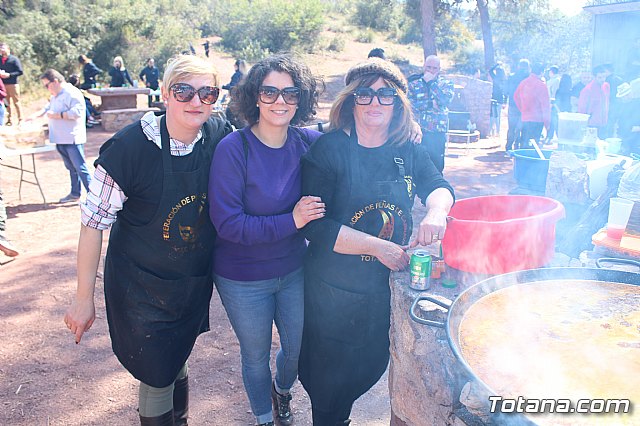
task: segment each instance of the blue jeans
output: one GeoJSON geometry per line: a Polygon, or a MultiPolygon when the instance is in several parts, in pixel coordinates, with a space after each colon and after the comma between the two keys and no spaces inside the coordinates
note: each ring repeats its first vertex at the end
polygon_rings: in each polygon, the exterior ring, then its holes
{"type": "Polygon", "coordinates": [[[56,148],[63,160],[65,167],[69,170],[71,183],[71,195],[73,196],[80,197],[81,193],[80,183],[82,183],[88,193],[91,177],[88,171],[84,155],[83,144],[57,144],[56,148]]]}
{"type": "Polygon", "coordinates": [[[0,126],[4,125],[4,121],[6,110],[4,103],[4,101],[0,101],[0,126]]]}
{"type": "Polygon", "coordinates": [[[299,356],[302,336],[304,313],[304,270],[300,268],[285,276],[273,279],[254,281],[235,281],[216,275],[214,279],[219,294],[240,345],[243,380],[253,413],[256,417],[258,424],[273,421],[270,395],[272,379],[270,367],[270,354],[272,338],[272,325],[274,320],[280,337],[280,348],[276,357],[275,385],[284,392],[289,391],[297,377],[299,356]]]}

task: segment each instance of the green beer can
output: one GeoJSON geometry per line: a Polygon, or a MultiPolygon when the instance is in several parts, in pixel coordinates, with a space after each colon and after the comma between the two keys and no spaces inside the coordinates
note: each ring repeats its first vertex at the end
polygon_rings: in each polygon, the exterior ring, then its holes
{"type": "Polygon", "coordinates": [[[410,287],[415,290],[422,291],[430,289],[430,279],[432,268],[432,260],[430,255],[424,250],[415,250],[411,257],[410,264],[410,272],[411,278],[410,287]]]}

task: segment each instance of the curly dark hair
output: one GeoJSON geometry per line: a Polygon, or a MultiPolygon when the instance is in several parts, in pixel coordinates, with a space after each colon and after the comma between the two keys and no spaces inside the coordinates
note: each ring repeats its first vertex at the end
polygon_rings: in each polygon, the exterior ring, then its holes
{"type": "Polygon", "coordinates": [[[273,71],[286,73],[290,75],[295,86],[301,90],[300,99],[296,112],[291,121],[292,126],[307,122],[315,116],[320,92],[324,87],[323,81],[313,76],[310,70],[306,65],[289,54],[279,54],[270,56],[252,66],[245,78],[233,89],[231,98],[230,107],[233,114],[242,118],[250,126],[256,123],[259,118],[259,109],[256,105],[258,101],[258,90],[269,73],[273,71]]]}

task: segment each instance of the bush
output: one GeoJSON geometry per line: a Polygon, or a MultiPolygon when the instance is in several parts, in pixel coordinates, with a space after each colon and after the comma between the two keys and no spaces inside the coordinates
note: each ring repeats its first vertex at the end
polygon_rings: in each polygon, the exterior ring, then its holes
{"type": "Polygon", "coordinates": [[[323,11],[319,3],[313,0],[300,0],[292,3],[286,0],[239,0],[229,5],[228,21],[222,30],[223,44],[227,49],[238,52],[253,43],[272,52],[287,51],[297,49],[311,49],[317,44],[318,38],[323,22],[323,11]]]}
{"type": "Polygon", "coordinates": [[[367,30],[359,32],[356,38],[356,41],[363,43],[372,43],[374,39],[374,34],[372,30],[371,29],[367,29],[367,30]]]}
{"type": "Polygon", "coordinates": [[[336,35],[331,40],[327,48],[329,51],[340,52],[344,50],[346,44],[345,40],[342,36],[336,35]]]}
{"type": "Polygon", "coordinates": [[[382,31],[386,31],[393,27],[396,17],[396,2],[393,0],[358,0],[355,6],[355,11],[353,17],[354,22],[361,27],[366,27],[382,31]]]}
{"type": "MultiPolygon", "coordinates": [[[[474,37],[470,30],[466,26],[460,16],[460,12],[455,10],[448,2],[437,2],[436,7],[435,26],[436,44],[439,51],[452,52],[464,46],[473,41],[474,37]]],[[[422,42],[422,28],[420,8],[420,1],[416,0],[405,0],[403,9],[396,21],[396,25],[391,30],[392,36],[399,42],[405,44],[422,42]]]]}
{"type": "Polygon", "coordinates": [[[248,44],[241,49],[238,56],[244,59],[249,62],[257,62],[271,55],[269,49],[262,48],[258,42],[250,41],[249,40],[248,44]]]}
{"type": "Polygon", "coordinates": [[[347,15],[352,13],[353,6],[352,1],[348,0],[323,0],[323,9],[329,13],[336,14],[347,15]]]}
{"type": "Polygon", "coordinates": [[[454,63],[453,69],[459,72],[471,75],[476,68],[484,69],[484,51],[481,43],[471,43],[456,50],[451,57],[454,63]]]}
{"type": "Polygon", "coordinates": [[[117,55],[123,56],[126,65],[132,75],[137,75],[149,56],[155,57],[157,65],[162,69],[168,58],[185,49],[199,36],[199,28],[202,24],[200,14],[201,6],[182,0],[167,0],[144,3],[125,0],[110,0],[108,9],[100,2],[71,2],[67,0],[48,0],[44,2],[7,2],[3,18],[0,22],[0,32],[2,39],[10,44],[13,53],[21,59],[26,75],[20,80],[27,92],[39,86],[38,76],[47,68],[54,68],[66,75],[82,72],[77,60],[79,54],[86,54],[105,72],[99,78],[102,82],[108,79],[106,72],[112,63],[112,58],[117,55]]]}

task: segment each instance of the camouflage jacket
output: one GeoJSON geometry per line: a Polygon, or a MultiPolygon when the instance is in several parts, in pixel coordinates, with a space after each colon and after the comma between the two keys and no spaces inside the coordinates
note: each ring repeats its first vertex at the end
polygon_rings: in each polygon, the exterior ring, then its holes
{"type": "Polygon", "coordinates": [[[443,133],[448,131],[448,106],[453,98],[454,94],[454,84],[440,76],[429,82],[425,82],[421,75],[417,75],[409,78],[409,87],[408,96],[411,103],[415,118],[423,130],[429,132],[439,132],[443,133]]]}

